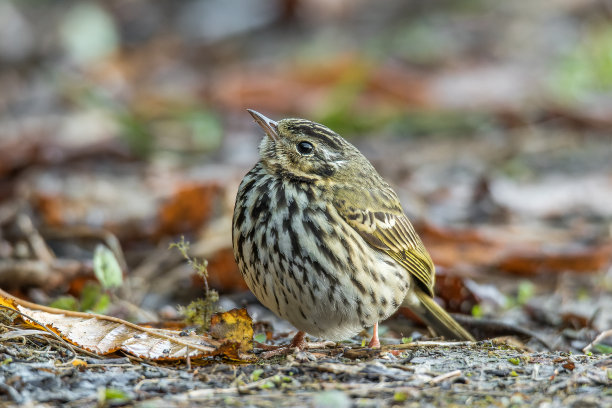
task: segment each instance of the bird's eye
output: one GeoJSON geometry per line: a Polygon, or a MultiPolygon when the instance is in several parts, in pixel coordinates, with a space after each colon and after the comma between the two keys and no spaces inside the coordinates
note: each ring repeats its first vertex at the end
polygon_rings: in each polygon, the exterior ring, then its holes
{"type": "Polygon", "coordinates": [[[303,155],[309,155],[313,153],[314,147],[310,142],[304,141],[300,141],[296,146],[298,152],[303,155]]]}

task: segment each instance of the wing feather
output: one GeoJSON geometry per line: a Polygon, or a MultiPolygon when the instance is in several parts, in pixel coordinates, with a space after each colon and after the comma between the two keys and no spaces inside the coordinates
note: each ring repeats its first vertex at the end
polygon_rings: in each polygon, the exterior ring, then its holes
{"type": "Polygon", "coordinates": [[[346,222],[359,233],[362,238],[372,246],[385,252],[405,268],[427,292],[433,295],[434,277],[434,266],[431,258],[410,222],[399,205],[398,201],[386,206],[389,197],[396,198],[394,193],[384,195],[371,192],[367,194],[359,194],[361,200],[354,200],[338,199],[334,201],[336,209],[346,222]]]}

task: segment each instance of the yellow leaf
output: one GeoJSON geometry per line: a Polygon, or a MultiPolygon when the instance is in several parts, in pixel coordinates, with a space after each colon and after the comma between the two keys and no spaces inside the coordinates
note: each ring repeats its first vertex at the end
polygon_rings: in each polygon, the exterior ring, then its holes
{"type": "Polygon", "coordinates": [[[72,365],[75,367],[80,368],[78,367],[83,367],[83,368],[87,367],[87,362],[84,361],[79,359],[75,359],[72,361],[72,365]]]}
{"type": "Polygon", "coordinates": [[[252,350],[253,344],[253,329],[252,320],[245,308],[240,309],[235,309],[225,312],[214,314],[211,319],[211,327],[210,331],[213,338],[239,344],[238,349],[242,352],[248,352],[252,350]]]}

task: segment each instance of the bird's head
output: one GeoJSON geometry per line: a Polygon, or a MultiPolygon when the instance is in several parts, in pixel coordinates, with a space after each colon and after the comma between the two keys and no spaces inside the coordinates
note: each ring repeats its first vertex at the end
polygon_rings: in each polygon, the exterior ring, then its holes
{"type": "Polygon", "coordinates": [[[316,182],[325,181],[330,182],[339,181],[355,175],[364,170],[373,169],[367,159],[351,144],[335,132],[320,124],[303,119],[290,118],[274,121],[253,110],[247,110],[262,128],[266,134],[260,145],[260,154],[263,165],[269,172],[284,178],[289,178],[297,181],[316,182]]]}

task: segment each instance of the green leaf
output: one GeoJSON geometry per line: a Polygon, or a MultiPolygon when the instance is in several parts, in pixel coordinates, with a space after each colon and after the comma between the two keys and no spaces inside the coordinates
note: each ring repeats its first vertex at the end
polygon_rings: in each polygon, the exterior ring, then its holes
{"type": "Polygon", "coordinates": [[[151,155],[155,148],[155,140],[151,131],[149,122],[144,118],[134,113],[126,112],[117,116],[117,121],[122,130],[121,135],[123,139],[128,146],[132,153],[140,157],[145,158],[151,155]]]}
{"type": "Polygon", "coordinates": [[[611,346],[604,344],[597,344],[592,347],[596,350],[596,351],[602,354],[612,354],[612,346],[611,346]]]}
{"type": "Polygon", "coordinates": [[[276,386],[273,382],[269,381],[267,381],[259,386],[260,389],[271,389],[276,387],[276,386]]]}
{"type": "Polygon", "coordinates": [[[115,51],[119,45],[119,35],[112,16],[102,7],[94,2],[77,2],[65,12],[60,25],[60,39],[62,44],[68,55],[75,61],[83,64],[92,63],[107,57],[115,51]]]}
{"type": "Polygon", "coordinates": [[[91,311],[97,313],[101,314],[105,314],[107,311],[111,301],[109,295],[105,293],[102,293],[95,304],[91,309],[91,311]]]}
{"type": "Polygon", "coordinates": [[[396,402],[403,402],[407,400],[407,396],[405,393],[401,392],[395,392],[393,399],[396,402]]]}
{"type": "Polygon", "coordinates": [[[407,344],[412,342],[413,340],[413,338],[411,337],[404,337],[401,339],[401,343],[403,344],[407,344]]]}
{"type": "Polygon", "coordinates": [[[508,358],[508,360],[511,364],[515,365],[519,365],[520,363],[520,359],[516,357],[512,358],[508,358]]]}
{"type": "Polygon", "coordinates": [[[483,315],[484,314],[481,306],[482,305],[476,304],[472,307],[471,312],[472,316],[476,318],[481,318],[483,315]]]}
{"type": "Polygon", "coordinates": [[[251,381],[255,381],[259,380],[264,371],[263,369],[257,369],[253,371],[251,375],[251,381]]]}
{"type": "Polygon", "coordinates": [[[516,371],[512,370],[510,373],[510,376],[514,377],[518,377],[518,373],[516,371]]]}
{"type": "Polygon", "coordinates": [[[104,245],[98,245],[95,250],[93,261],[94,274],[105,290],[121,286],[123,281],[123,272],[113,252],[104,245]]]}
{"type": "Polygon", "coordinates": [[[530,281],[526,280],[522,280],[519,284],[517,295],[517,304],[522,305],[526,304],[534,295],[535,291],[535,285],[530,281]]]}
{"type": "Polygon", "coordinates": [[[59,297],[52,302],[51,302],[49,306],[55,308],[72,311],[79,311],[79,302],[72,296],[63,296],[59,297]]]}
{"type": "Polygon", "coordinates": [[[88,282],[83,288],[81,292],[81,300],[80,311],[93,311],[99,300],[102,294],[102,287],[98,284],[94,282],[88,282]]]}
{"type": "Polygon", "coordinates": [[[267,339],[266,335],[263,333],[259,333],[254,336],[254,341],[255,341],[259,343],[264,343],[267,339]]]}
{"type": "Polygon", "coordinates": [[[561,60],[556,68],[549,77],[552,89],[561,99],[570,102],[583,100],[595,95],[607,95],[612,89],[612,43],[612,29],[608,23],[594,24],[581,35],[580,41],[576,41],[574,48],[561,60]]]}
{"type": "Polygon", "coordinates": [[[105,388],[103,396],[105,401],[121,402],[130,400],[130,398],[124,391],[113,388],[105,388]]]}

